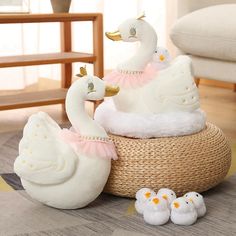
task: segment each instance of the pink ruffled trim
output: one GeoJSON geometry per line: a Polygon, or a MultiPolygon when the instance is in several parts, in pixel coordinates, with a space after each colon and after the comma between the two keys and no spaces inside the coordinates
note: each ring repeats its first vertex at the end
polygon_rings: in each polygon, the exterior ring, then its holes
{"type": "Polygon", "coordinates": [[[109,159],[117,160],[118,158],[115,147],[112,141],[108,140],[104,141],[105,140],[91,140],[85,139],[79,134],[67,129],[63,129],[61,132],[61,137],[66,143],[70,144],[73,149],[77,152],[79,152],[85,155],[92,156],[97,156],[102,158],[109,159]]]}
{"type": "Polygon", "coordinates": [[[124,72],[116,70],[113,71],[107,75],[103,78],[106,82],[113,85],[117,85],[123,88],[127,88],[125,89],[131,88],[135,88],[140,87],[152,80],[154,78],[158,71],[155,67],[150,64],[148,64],[143,72],[139,73],[140,72],[124,72]]]}

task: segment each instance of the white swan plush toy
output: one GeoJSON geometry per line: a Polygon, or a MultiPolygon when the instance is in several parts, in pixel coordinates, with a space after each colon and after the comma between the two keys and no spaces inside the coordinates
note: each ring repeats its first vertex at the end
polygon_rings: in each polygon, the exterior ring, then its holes
{"type": "Polygon", "coordinates": [[[176,195],[174,191],[170,189],[166,188],[162,188],[158,191],[157,195],[163,198],[167,201],[168,205],[169,208],[171,204],[176,198],[176,195]]]}
{"type": "Polygon", "coordinates": [[[172,202],[171,207],[171,220],[174,224],[181,225],[187,225],[185,226],[191,225],[195,223],[197,219],[197,213],[194,206],[192,202],[183,197],[179,197],[172,202]]]}
{"type": "Polygon", "coordinates": [[[200,194],[196,192],[189,192],[184,195],[185,198],[192,202],[197,212],[198,218],[203,217],[206,213],[206,207],[203,196],[200,194]]]}
{"type": "Polygon", "coordinates": [[[143,214],[144,209],[147,202],[150,198],[156,196],[156,193],[152,190],[149,188],[140,188],[142,189],[138,190],[135,196],[136,197],[135,206],[136,211],[140,214],[143,214]]]}
{"type": "Polygon", "coordinates": [[[166,200],[157,196],[153,196],[155,197],[150,198],[147,202],[144,209],[144,215],[143,213],[144,221],[147,223],[153,225],[162,225],[168,222],[168,221],[170,217],[170,211],[167,205],[167,204],[166,200]]]}
{"type": "Polygon", "coordinates": [[[74,209],[84,207],[95,199],[102,191],[107,181],[110,172],[111,164],[111,159],[117,159],[115,148],[104,129],[93,120],[88,115],[85,111],[84,104],[85,100],[101,100],[105,96],[109,96],[117,94],[119,90],[117,87],[105,87],[105,83],[97,77],[86,75],[85,70],[80,69],[84,76],[72,84],[68,91],[66,98],[66,111],[73,128],[71,130],[61,129],[57,123],[45,113],[41,112],[30,117],[23,131],[23,137],[19,144],[19,155],[16,159],[14,165],[14,170],[21,179],[22,184],[28,194],[33,198],[45,204],[56,208],[67,209],[74,209]]]}
{"type": "Polygon", "coordinates": [[[115,41],[121,40],[125,42],[139,42],[140,46],[134,56],[117,66],[115,70],[105,76],[104,79],[108,84],[112,84],[121,88],[119,94],[101,104],[95,112],[95,119],[109,132],[118,135],[139,138],[146,138],[176,136],[188,135],[201,131],[205,126],[206,120],[205,113],[200,109],[199,94],[193,78],[191,66],[191,59],[187,56],[179,56],[172,61],[167,50],[161,47],[157,47],[157,36],[155,31],[151,25],[143,19],[145,15],[139,16],[141,17],[128,19],[119,26],[117,31],[105,33],[108,38],[115,41]]]}
{"type": "Polygon", "coordinates": [[[178,56],[166,69],[158,70],[152,66],[153,57],[155,54],[157,43],[157,36],[155,31],[150,24],[143,20],[144,15],[140,16],[141,17],[128,19],[119,26],[117,31],[113,32],[107,32],[106,35],[109,39],[116,41],[121,40],[125,42],[140,42],[140,46],[135,55],[126,61],[118,65],[116,70],[104,77],[104,80],[115,85],[119,85],[121,89],[121,92],[113,98],[117,110],[125,112],[143,114],[153,114],[171,112],[186,111],[190,112],[194,111],[200,107],[198,91],[193,78],[192,74],[190,57],[186,56],[178,56]]]}

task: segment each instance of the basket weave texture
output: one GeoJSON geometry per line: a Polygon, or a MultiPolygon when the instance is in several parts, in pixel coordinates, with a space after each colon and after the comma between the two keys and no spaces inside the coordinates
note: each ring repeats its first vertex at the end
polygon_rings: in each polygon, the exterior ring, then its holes
{"type": "Polygon", "coordinates": [[[110,176],[105,188],[105,192],[115,195],[133,198],[138,190],[143,187],[148,187],[156,191],[163,187],[167,187],[173,189],[179,197],[189,191],[203,192],[215,186],[223,180],[229,170],[231,162],[231,150],[228,141],[220,129],[212,124],[207,123],[206,128],[202,131],[196,134],[186,136],[148,139],[135,139],[112,135],[110,135],[116,147],[119,158],[117,161],[113,161],[110,176]]]}

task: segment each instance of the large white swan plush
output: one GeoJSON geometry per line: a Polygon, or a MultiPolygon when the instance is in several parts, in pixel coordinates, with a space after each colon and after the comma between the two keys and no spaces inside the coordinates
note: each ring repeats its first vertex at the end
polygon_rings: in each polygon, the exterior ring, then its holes
{"type": "Polygon", "coordinates": [[[100,100],[107,95],[111,96],[118,92],[118,88],[112,87],[105,87],[105,83],[97,77],[86,75],[72,84],[68,91],[66,99],[66,111],[73,128],[69,130],[65,129],[62,130],[56,122],[45,113],[41,112],[30,117],[23,131],[23,137],[19,144],[19,155],[16,159],[14,165],[14,170],[21,179],[22,184],[28,194],[33,198],[45,204],[56,208],[67,209],[74,209],[84,207],[96,198],[102,191],[110,173],[111,159],[117,158],[114,146],[104,129],[88,116],[85,111],[84,104],[85,100],[100,100]]]}
{"type": "Polygon", "coordinates": [[[141,17],[128,19],[119,26],[117,31],[105,33],[108,38],[115,41],[121,40],[127,42],[139,42],[140,45],[136,53],[129,59],[118,65],[116,69],[104,77],[104,80],[110,84],[117,85],[120,87],[120,93],[112,98],[113,101],[108,101],[100,105],[95,114],[95,119],[108,131],[115,134],[132,137],[143,138],[185,135],[198,132],[205,127],[205,115],[200,109],[199,94],[192,75],[191,60],[189,56],[179,56],[171,62],[168,52],[157,46],[157,36],[155,31],[149,23],[143,20],[144,15],[140,16],[141,17]]]}
{"type": "Polygon", "coordinates": [[[191,66],[191,59],[187,56],[178,56],[166,69],[158,71],[151,66],[153,57],[155,53],[157,45],[157,36],[155,31],[149,23],[143,20],[144,15],[140,17],[129,19],[122,23],[118,28],[120,30],[110,33],[106,33],[106,36],[110,39],[115,41],[120,40],[127,42],[140,42],[140,46],[135,55],[126,61],[118,65],[116,70],[104,77],[105,82],[106,81],[120,86],[121,92],[116,96],[113,99],[116,106],[119,111],[144,114],[152,114],[179,111],[193,111],[199,108],[199,98],[197,89],[192,75],[191,66]]]}

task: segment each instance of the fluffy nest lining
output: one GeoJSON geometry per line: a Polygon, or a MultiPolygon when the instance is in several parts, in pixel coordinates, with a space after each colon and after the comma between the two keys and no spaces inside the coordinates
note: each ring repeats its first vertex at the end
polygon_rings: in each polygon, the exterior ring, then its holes
{"type": "Polygon", "coordinates": [[[112,134],[134,138],[148,138],[167,137],[188,135],[196,133],[204,129],[206,122],[206,117],[205,112],[199,109],[193,112],[177,112],[158,114],[149,115],[145,114],[141,115],[141,114],[128,113],[117,111],[113,102],[111,98],[101,104],[96,110],[95,115],[95,119],[107,132],[112,134]]]}

